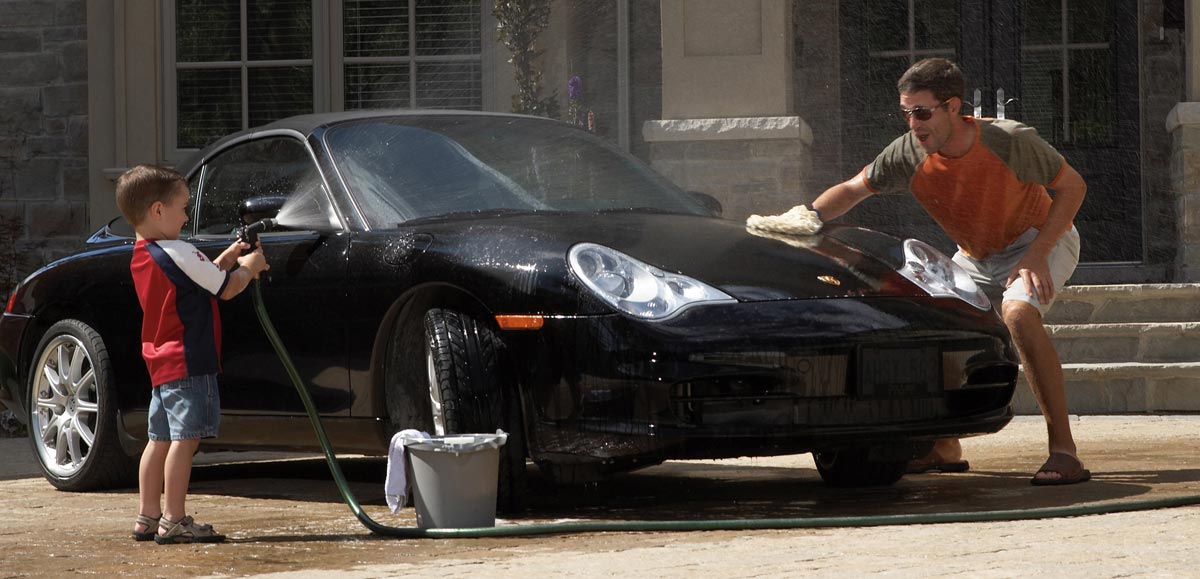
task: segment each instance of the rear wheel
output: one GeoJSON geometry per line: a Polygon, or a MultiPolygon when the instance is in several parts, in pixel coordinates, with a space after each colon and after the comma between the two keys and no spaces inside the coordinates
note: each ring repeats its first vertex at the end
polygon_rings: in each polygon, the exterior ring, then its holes
{"type": "Polygon", "coordinates": [[[123,452],[118,437],[115,385],[106,347],[100,335],[83,321],[68,319],[51,325],[38,346],[29,378],[30,408],[29,437],[46,479],[59,490],[77,491],[125,486],[136,480],[136,461],[123,452]]]}
{"type": "Polygon", "coordinates": [[[869,460],[871,448],[853,448],[844,450],[814,452],[813,456],[819,473],[824,481],[831,485],[841,487],[884,486],[895,484],[904,474],[909,460],[869,460]]]}
{"type": "Polygon", "coordinates": [[[426,342],[425,357],[434,434],[494,433],[499,428],[508,433],[507,443],[500,448],[500,456],[497,507],[500,511],[511,512],[519,509],[523,501],[526,470],[523,431],[518,393],[509,371],[504,367],[499,351],[501,342],[492,328],[467,314],[451,310],[433,309],[426,314],[424,322],[426,342]]]}

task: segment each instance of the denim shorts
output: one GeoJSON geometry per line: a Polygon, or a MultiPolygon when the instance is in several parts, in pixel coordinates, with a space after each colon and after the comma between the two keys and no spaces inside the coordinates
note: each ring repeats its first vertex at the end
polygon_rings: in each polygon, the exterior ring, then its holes
{"type": "Polygon", "coordinates": [[[215,374],[188,377],[162,384],[152,388],[152,397],[149,408],[148,436],[152,441],[184,440],[217,437],[220,420],[220,403],[217,379],[215,374]]]}
{"type": "MultiPolygon", "coordinates": [[[[1017,277],[1010,286],[1004,287],[1008,277],[1022,259],[1038,233],[1037,228],[1030,228],[1009,246],[981,260],[974,259],[959,251],[954,255],[953,260],[965,269],[975,282],[985,291],[995,308],[999,310],[1003,301],[1021,301],[1035,306],[1044,317],[1053,300],[1044,304],[1040,302],[1035,287],[1031,296],[1026,290],[1023,278],[1017,277]]],[[[1080,237],[1077,228],[1073,227],[1061,235],[1047,258],[1054,289],[1056,293],[1064,286],[1073,273],[1079,261],[1080,237]]]]}

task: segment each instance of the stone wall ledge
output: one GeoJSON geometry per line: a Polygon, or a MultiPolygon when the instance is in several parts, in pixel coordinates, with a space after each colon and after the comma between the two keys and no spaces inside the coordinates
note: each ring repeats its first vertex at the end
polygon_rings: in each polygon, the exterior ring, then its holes
{"type": "Polygon", "coordinates": [[[798,139],[805,145],[812,145],[813,135],[810,126],[798,116],[776,116],[772,117],[749,117],[655,120],[646,121],[643,126],[643,137],[648,143],[663,142],[684,142],[738,140],[798,139]]]}
{"type": "Polygon", "coordinates": [[[1190,125],[1200,125],[1200,102],[1179,102],[1168,114],[1166,118],[1166,129],[1169,134],[1181,126],[1190,125]]]}

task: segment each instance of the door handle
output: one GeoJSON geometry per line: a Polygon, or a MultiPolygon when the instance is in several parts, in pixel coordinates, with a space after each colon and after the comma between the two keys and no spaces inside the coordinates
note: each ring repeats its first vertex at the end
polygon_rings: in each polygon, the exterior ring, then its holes
{"type": "Polygon", "coordinates": [[[1016,98],[1012,98],[1006,99],[1003,87],[996,90],[996,119],[1005,119],[1006,117],[1005,108],[1007,104],[1017,100],[1016,98]]]}

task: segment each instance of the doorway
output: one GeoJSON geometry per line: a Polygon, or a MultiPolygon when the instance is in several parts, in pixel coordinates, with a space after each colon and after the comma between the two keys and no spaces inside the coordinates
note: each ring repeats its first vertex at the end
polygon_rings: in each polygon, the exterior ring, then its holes
{"type": "MultiPolygon", "coordinates": [[[[1082,238],[1081,263],[1137,266],[1145,261],[1140,144],[1137,17],[1137,0],[843,0],[839,6],[843,135],[842,148],[843,174],[853,175],[907,127],[897,111],[896,81],[912,62],[934,55],[954,59],[967,77],[964,114],[1015,119],[1033,127],[1077,169],[1088,184],[1088,195],[1076,219],[1082,238]]],[[[854,220],[900,235],[922,237],[949,251],[955,247],[909,195],[880,196],[860,209],[854,220]]]]}

